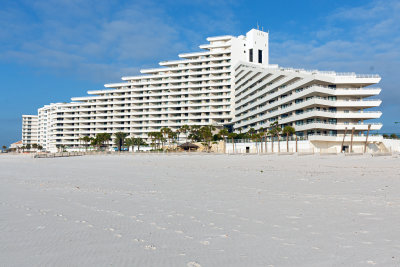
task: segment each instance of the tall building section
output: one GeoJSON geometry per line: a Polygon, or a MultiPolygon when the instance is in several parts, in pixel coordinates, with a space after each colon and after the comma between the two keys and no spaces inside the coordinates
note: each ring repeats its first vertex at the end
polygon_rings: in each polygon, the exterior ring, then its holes
{"type": "Polygon", "coordinates": [[[28,145],[37,144],[38,142],[38,116],[34,115],[23,115],[22,118],[22,145],[24,146],[28,145]]]}
{"type": "MultiPolygon", "coordinates": [[[[327,136],[339,138],[346,128],[351,131],[354,126],[356,135],[362,135],[368,126],[363,121],[380,117],[381,113],[377,111],[371,112],[364,111],[366,108],[380,106],[380,100],[367,100],[363,98],[379,94],[380,89],[369,89],[364,87],[380,82],[379,76],[363,77],[352,74],[342,75],[338,73],[285,69],[269,63],[268,33],[253,29],[244,36],[223,36],[207,38],[208,43],[200,46],[200,52],[178,54],[180,59],[160,62],[160,67],[141,70],[142,75],[122,77],[122,82],[106,84],[105,89],[88,91],[88,96],[72,98],[72,102],[46,105],[38,110],[38,142],[48,151],[55,151],[62,146],[72,150],[82,147],[80,139],[85,136],[94,137],[99,133],[109,133],[124,132],[131,136],[147,139],[149,132],[158,131],[163,127],[168,127],[175,131],[183,125],[204,125],[227,126],[234,130],[267,127],[277,119],[282,126],[294,125],[298,135],[310,137],[327,136]]],[[[380,129],[381,125],[372,125],[371,130],[380,129]]]]}
{"type": "Polygon", "coordinates": [[[63,119],[56,116],[62,114],[57,112],[63,104],[59,103],[53,103],[44,106],[38,109],[38,143],[42,146],[45,151],[57,151],[56,138],[61,137],[63,133],[57,130],[56,127],[59,123],[63,119]]]}
{"type": "Polygon", "coordinates": [[[268,64],[268,33],[253,29],[244,36],[235,37],[231,36],[224,36],[207,38],[208,44],[199,46],[203,51],[199,52],[179,54],[180,60],[166,61],[160,62],[161,67],[141,70],[142,75],[137,76],[123,77],[121,83],[106,84],[104,90],[88,91],[89,96],[72,98],[73,102],[63,105],[55,115],[51,128],[55,147],[63,145],[70,148],[82,146],[79,138],[86,136],[94,137],[98,133],[108,133],[125,132],[131,135],[146,139],[149,132],[158,131],[163,127],[169,127],[174,130],[184,125],[213,125],[222,126],[231,122],[233,109],[232,105],[233,79],[232,66],[240,61],[261,62],[257,64],[268,64]]]}
{"type": "Polygon", "coordinates": [[[358,75],[354,73],[342,73],[281,68],[276,65],[262,66],[246,63],[239,63],[235,69],[235,78],[234,129],[246,131],[251,127],[258,131],[261,127],[267,128],[277,120],[282,128],[287,125],[295,128],[297,136],[306,136],[315,141],[341,141],[346,132],[350,139],[350,131],[355,136],[363,136],[367,130],[380,130],[383,124],[366,122],[366,120],[380,118],[382,113],[378,111],[369,111],[365,109],[377,107],[381,104],[381,100],[369,98],[379,94],[382,89],[367,87],[379,82],[381,78],[377,75],[358,75]]]}

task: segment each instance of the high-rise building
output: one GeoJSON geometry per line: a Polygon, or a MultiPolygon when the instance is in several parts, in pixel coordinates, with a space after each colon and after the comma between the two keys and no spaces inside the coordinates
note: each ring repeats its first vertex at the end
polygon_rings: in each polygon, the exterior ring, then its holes
{"type": "MultiPolygon", "coordinates": [[[[88,91],[89,96],[71,98],[72,102],[47,105],[38,110],[39,141],[47,150],[54,151],[62,145],[72,150],[82,146],[80,138],[84,136],[94,137],[98,133],[108,133],[125,132],[130,135],[147,139],[148,132],[159,131],[163,126],[176,130],[184,125],[204,125],[227,126],[235,130],[253,128],[268,127],[271,122],[278,120],[281,125],[293,125],[299,135],[316,136],[340,136],[346,126],[350,130],[355,126],[356,134],[361,135],[365,129],[364,120],[380,117],[380,112],[364,112],[365,108],[379,106],[380,101],[362,101],[364,97],[379,94],[380,89],[364,89],[364,87],[379,82],[379,76],[363,77],[352,74],[284,69],[269,63],[268,33],[253,29],[244,36],[223,36],[207,38],[208,43],[200,46],[203,51],[179,54],[180,59],[160,62],[161,67],[141,70],[142,75],[123,77],[120,83],[106,84],[103,90],[88,91]]],[[[379,129],[382,125],[375,125],[370,129],[379,129]]]]}
{"type": "MultiPolygon", "coordinates": [[[[38,131],[37,135],[39,144],[43,147],[44,150],[49,151],[57,151],[57,147],[55,141],[56,138],[62,136],[57,129],[53,129],[59,124],[56,122],[62,120],[62,118],[57,117],[57,110],[64,104],[58,103],[52,103],[42,107],[38,109],[38,131]]],[[[60,144],[60,146],[64,144],[60,144]]]]}
{"type": "Polygon", "coordinates": [[[34,115],[23,115],[22,118],[22,145],[25,146],[29,144],[30,145],[39,143],[38,142],[38,116],[34,115]]]}
{"type": "Polygon", "coordinates": [[[353,134],[353,141],[365,141],[364,132],[371,130],[378,130],[382,127],[381,123],[364,122],[367,120],[380,118],[382,113],[378,111],[369,111],[365,109],[377,107],[381,104],[381,100],[368,98],[378,95],[382,89],[367,87],[379,82],[381,78],[377,75],[358,75],[354,73],[340,73],[314,70],[310,71],[299,69],[280,68],[276,65],[262,66],[254,64],[241,62],[235,69],[234,117],[233,122],[235,131],[240,128],[246,132],[250,128],[257,130],[269,127],[271,123],[277,121],[281,127],[290,126],[295,128],[297,136],[307,136],[309,140],[318,141],[341,141],[346,132],[348,138],[353,134]]]}

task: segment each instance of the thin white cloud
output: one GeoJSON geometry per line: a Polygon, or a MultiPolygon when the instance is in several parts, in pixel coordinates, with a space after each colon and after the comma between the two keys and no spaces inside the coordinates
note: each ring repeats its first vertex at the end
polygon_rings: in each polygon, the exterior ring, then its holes
{"type": "MultiPolygon", "coordinates": [[[[121,75],[121,70],[138,72],[138,67],[151,65],[155,66],[159,60],[175,58],[179,52],[191,50],[195,39],[200,39],[201,35],[225,27],[227,31],[233,30],[233,15],[228,5],[223,6],[226,16],[217,16],[217,14],[207,14],[194,10],[186,25],[179,24],[171,14],[167,14],[163,7],[156,3],[151,1],[140,3],[135,2],[123,4],[117,7],[110,1],[90,1],[40,0],[24,2],[30,12],[23,12],[20,6],[12,5],[5,11],[0,11],[0,26],[4,26],[4,30],[0,34],[4,43],[0,45],[3,51],[0,55],[0,61],[18,62],[25,65],[30,65],[40,70],[65,73],[82,78],[97,81],[101,80],[106,81],[118,79],[121,75]],[[196,32],[196,28],[203,28],[205,33],[196,32]]],[[[136,73],[122,73],[127,76],[136,73]]],[[[197,5],[189,2],[187,5],[197,5]]]]}
{"type": "Polygon", "coordinates": [[[374,1],[359,7],[338,10],[326,16],[325,25],[310,35],[308,40],[297,40],[293,38],[281,39],[277,41],[271,40],[271,63],[277,63],[284,66],[291,66],[303,68],[330,70],[335,70],[340,72],[377,73],[382,76],[382,81],[378,86],[382,87],[382,92],[379,97],[384,101],[380,108],[383,112],[382,120],[387,131],[395,131],[393,124],[394,114],[400,114],[400,106],[398,102],[400,98],[400,83],[398,79],[398,71],[400,67],[400,3],[396,1],[388,1],[374,1]]]}

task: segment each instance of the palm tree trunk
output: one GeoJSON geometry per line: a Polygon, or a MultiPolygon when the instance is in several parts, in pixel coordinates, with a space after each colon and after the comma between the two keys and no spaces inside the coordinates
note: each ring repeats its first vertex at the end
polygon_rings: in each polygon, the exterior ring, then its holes
{"type": "Polygon", "coordinates": [[[272,153],[274,153],[274,142],[273,137],[275,136],[272,136],[271,139],[272,145],[271,150],[272,148],[272,153]]]}
{"type": "Polygon", "coordinates": [[[278,153],[280,153],[280,137],[278,133],[278,153]]]}
{"type": "Polygon", "coordinates": [[[265,145],[265,153],[269,152],[268,151],[268,149],[267,144],[268,146],[267,136],[264,137],[265,145]]]}
{"type": "Polygon", "coordinates": [[[232,137],[232,143],[233,149],[232,153],[234,154],[235,153],[234,140],[232,137]]]}
{"type": "Polygon", "coordinates": [[[296,154],[298,151],[298,138],[296,134],[296,154]]]}
{"type": "Polygon", "coordinates": [[[288,138],[288,134],[286,135],[287,147],[287,152],[289,152],[288,138]]]}
{"type": "Polygon", "coordinates": [[[224,137],[224,152],[226,155],[226,147],[227,139],[228,138],[224,137]]]}

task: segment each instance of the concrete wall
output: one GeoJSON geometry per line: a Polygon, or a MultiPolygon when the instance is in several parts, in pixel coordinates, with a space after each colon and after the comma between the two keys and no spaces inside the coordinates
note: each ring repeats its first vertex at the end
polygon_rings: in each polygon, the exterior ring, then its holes
{"type": "MultiPolygon", "coordinates": [[[[265,142],[261,143],[235,143],[235,149],[233,150],[232,143],[227,143],[226,147],[227,153],[246,153],[246,148],[248,148],[250,153],[264,153],[279,152],[277,151],[284,152],[296,152],[296,141],[289,141],[289,151],[287,151],[287,145],[285,140],[280,142],[274,142],[272,145],[272,142],[268,142],[266,146],[265,142]]],[[[308,140],[303,141],[298,141],[298,152],[313,152],[313,147],[308,140]]]]}
{"type": "MultiPolygon", "coordinates": [[[[332,142],[314,141],[304,140],[302,141],[298,141],[297,148],[298,146],[297,152],[304,153],[341,153],[341,142],[332,142]]],[[[246,147],[249,153],[272,153],[272,143],[268,141],[267,146],[267,151],[265,148],[265,143],[258,143],[256,146],[256,143],[235,143],[235,150],[233,150],[232,143],[227,143],[226,148],[227,153],[246,153],[246,147]]],[[[289,150],[287,151],[286,141],[282,141],[279,143],[274,141],[273,148],[273,152],[275,153],[279,151],[278,145],[280,148],[280,152],[296,152],[296,141],[289,141],[289,150]]],[[[379,144],[371,143],[367,145],[367,153],[385,152],[379,144]]],[[[353,153],[364,153],[364,142],[353,142],[353,153]]],[[[399,141],[397,142],[391,142],[392,151],[400,151],[400,141],[396,140],[389,140],[392,141],[399,141]]],[[[345,143],[344,145],[350,148],[350,144],[345,143]]]]}
{"type": "Polygon", "coordinates": [[[383,139],[383,143],[387,149],[391,152],[400,152],[400,140],[392,139],[383,139]]]}

